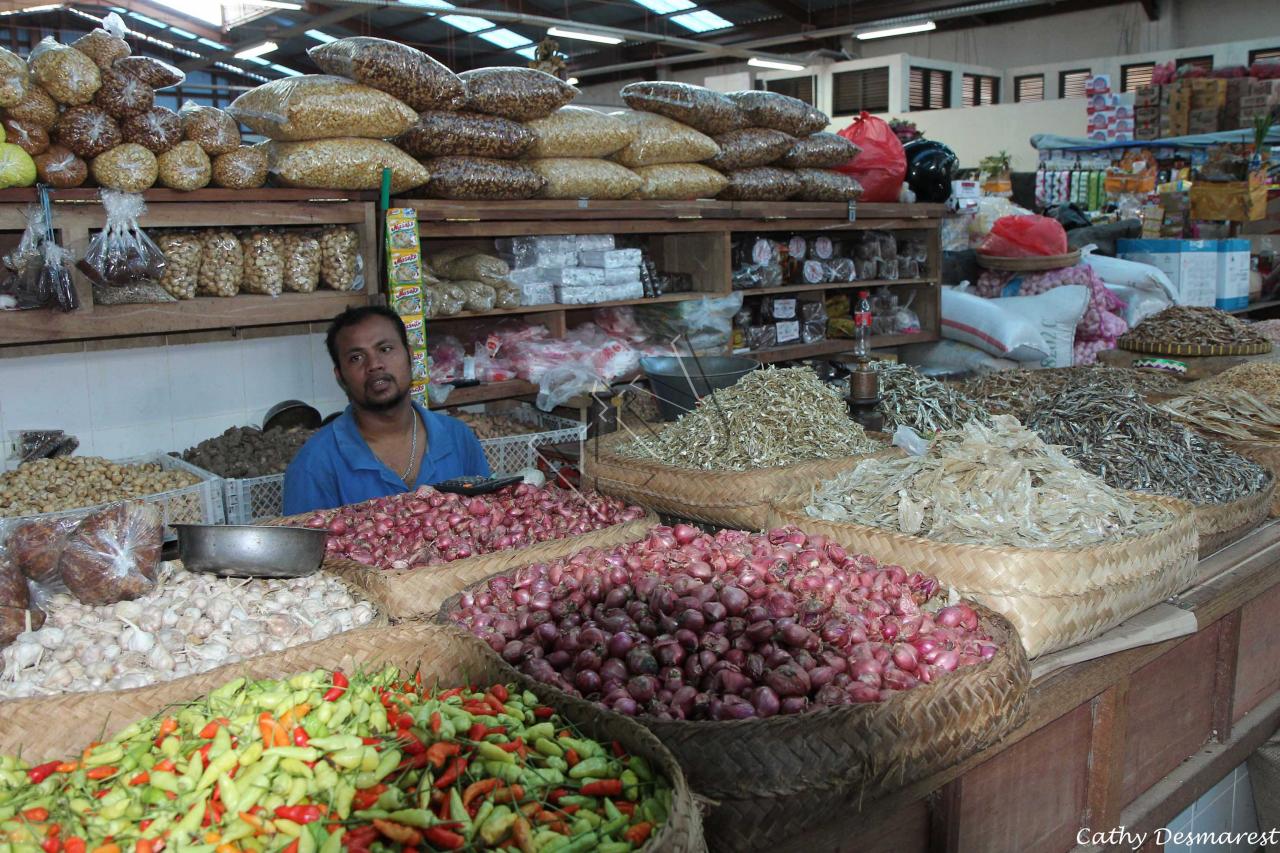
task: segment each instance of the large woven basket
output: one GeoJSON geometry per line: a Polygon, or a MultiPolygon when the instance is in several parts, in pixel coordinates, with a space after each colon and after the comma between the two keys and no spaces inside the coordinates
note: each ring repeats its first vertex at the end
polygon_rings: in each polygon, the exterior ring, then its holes
{"type": "Polygon", "coordinates": [[[620,455],[615,450],[631,438],[626,433],[614,433],[589,440],[584,447],[582,461],[584,482],[594,489],[665,514],[730,528],[761,530],[766,525],[770,501],[808,494],[818,482],[852,469],[861,457],[815,460],[794,465],[741,472],[717,472],[676,467],[620,455]]]}
{"type": "MultiPolygon", "coordinates": [[[[708,843],[714,851],[786,850],[790,839],[809,826],[832,819],[833,810],[847,810],[952,765],[998,739],[1021,723],[1029,680],[1029,664],[1013,627],[1003,617],[978,605],[983,626],[1001,647],[992,661],[958,671],[936,682],[900,693],[887,702],[828,708],[805,714],[733,721],[663,721],[643,716],[634,718],[655,734],[680,763],[695,793],[713,802],[706,820],[708,843]]],[[[556,691],[570,720],[607,713],[591,702],[556,691]]],[[[438,619],[445,623],[461,596],[454,596],[441,609],[438,619]]]]}
{"type": "Polygon", "coordinates": [[[1006,617],[1015,626],[1030,658],[1077,644],[1102,633],[1132,615],[1190,585],[1195,578],[1198,539],[1192,505],[1170,498],[1134,494],[1133,499],[1160,503],[1176,512],[1177,519],[1163,531],[1129,538],[1116,543],[1083,548],[1046,550],[953,544],[874,527],[814,519],[803,513],[804,500],[773,507],[770,526],[796,525],[808,532],[826,535],[847,548],[933,576],[968,598],[979,602],[1006,617]]]}
{"type": "Polygon", "coordinates": [[[457,684],[490,681],[516,682],[580,726],[587,735],[604,742],[619,741],[630,753],[642,756],[674,783],[672,805],[667,823],[651,837],[645,851],[705,851],[700,817],[688,783],[672,755],[654,736],[628,718],[606,713],[584,714],[576,704],[570,707],[559,693],[501,666],[484,643],[456,629],[433,624],[407,623],[399,626],[363,629],[169,683],[103,696],[68,695],[60,698],[56,709],[44,701],[22,700],[0,703],[0,755],[21,752],[24,759],[34,763],[71,755],[101,733],[109,735],[137,719],[150,716],[171,705],[194,699],[239,676],[253,679],[281,677],[317,668],[371,668],[391,664],[409,671],[420,669],[425,679],[457,684]]]}
{"type": "MultiPolygon", "coordinates": [[[[650,512],[643,518],[615,525],[582,535],[538,543],[524,548],[500,551],[434,566],[397,570],[380,570],[346,559],[327,558],[323,566],[362,590],[395,620],[435,614],[444,600],[471,584],[507,569],[566,556],[587,547],[608,548],[642,538],[648,530],[660,521],[650,512]]],[[[260,522],[267,526],[299,524],[312,513],[260,522]]]]}
{"type": "Polygon", "coordinates": [[[1238,540],[1261,524],[1272,510],[1276,489],[1276,480],[1274,474],[1266,487],[1255,494],[1228,503],[1195,505],[1196,524],[1199,534],[1199,556],[1203,558],[1238,540]]]}
{"type": "MultiPolygon", "coordinates": [[[[1280,478],[1280,441],[1257,440],[1259,441],[1223,441],[1224,446],[1269,470],[1275,478],[1280,478]]],[[[1271,507],[1269,511],[1270,517],[1280,517],[1280,488],[1273,492],[1271,507]]]]}

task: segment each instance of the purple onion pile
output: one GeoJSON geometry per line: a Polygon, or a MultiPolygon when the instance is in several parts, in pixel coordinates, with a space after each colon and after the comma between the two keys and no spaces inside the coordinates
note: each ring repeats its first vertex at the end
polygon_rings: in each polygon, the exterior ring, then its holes
{"type": "Polygon", "coordinates": [[[503,659],[532,677],[626,715],[648,715],[664,720],[726,720],[800,713],[823,707],[879,701],[994,657],[998,645],[981,629],[976,611],[965,602],[940,607],[938,581],[847,551],[840,545],[791,527],[760,534],[724,530],[713,536],[682,524],[651,529],[646,539],[607,551],[590,548],[550,564],[534,564],[497,577],[461,596],[448,618],[485,640],[503,659]]]}

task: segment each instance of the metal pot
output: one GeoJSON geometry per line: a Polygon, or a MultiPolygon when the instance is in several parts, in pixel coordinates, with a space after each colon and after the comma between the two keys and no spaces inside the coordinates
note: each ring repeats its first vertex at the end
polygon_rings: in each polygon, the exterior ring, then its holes
{"type": "Polygon", "coordinates": [[[295,527],[265,527],[261,526],[174,524],[178,537],[178,556],[189,571],[210,573],[223,576],[281,578],[302,577],[316,572],[323,562],[327,531],[295,527]]]}

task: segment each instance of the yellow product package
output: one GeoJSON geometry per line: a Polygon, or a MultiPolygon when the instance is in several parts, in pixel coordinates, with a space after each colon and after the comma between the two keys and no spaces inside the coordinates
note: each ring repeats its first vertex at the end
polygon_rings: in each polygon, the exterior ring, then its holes
{"type": "Polygon", "coordinates": [[[427,352],[425,347],[410,347],[411,367],[411,379],[415,381],[425,381],[428,377],[428,369],[427,352]]]}
{"type": "Polygon", "coordinates": [[[416,347],[421,348],[426,348],[426,338],[425,323],[421,315],[414,317],[403,317],[409,345],[411,349],[416,347]]]}
{"type": "Polygon", "coordinates": [[[406,285],[391,285],[391,304],[394,311],[403,318],[408,318],[422,316],[424,311],[423,292],[421,285],[415,284],[406,285]]]}
{"type": "Polygon", "coordinates": [[[386,213],[387,253],[387,265],[389,281],[392,286],[420,284],[422,277],[422,257],[419,239],[418,223],[415,210],[410,208],[389,208],[386,213]]]}

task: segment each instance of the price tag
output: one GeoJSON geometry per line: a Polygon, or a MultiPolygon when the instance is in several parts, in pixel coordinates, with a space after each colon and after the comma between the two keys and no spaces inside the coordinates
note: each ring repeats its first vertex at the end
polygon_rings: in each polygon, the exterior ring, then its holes
{"type": "Polygon", "coordinates": [[[778,344],[789,343],[800,339],[800,325],[798,321],[793,320],[791,321],[780,322],[776,324],[778,344]]]}
{"type": "Polygon", "coordinates": [[[856,221],[857,215],[857,202],[851,199],[848,203],[848,221],[852,222],[856,221]]]}
{"type": "Polygon", "coordinates": [[[578,209],[587,209],[589,205],[589,199],[585,198],[580,198],[578,201],[578,209]]]}
{"type": "Polygon", "coordinates": [[[796,314],[797,300],[793,298],[775,299],[772,303],[772,315],[775,320],[788,320],[796,318],[796,314]]]}

